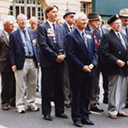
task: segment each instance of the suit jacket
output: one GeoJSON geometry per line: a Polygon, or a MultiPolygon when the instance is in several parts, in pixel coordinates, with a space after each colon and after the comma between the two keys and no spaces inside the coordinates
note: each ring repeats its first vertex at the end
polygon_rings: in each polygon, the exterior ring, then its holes
{"type": "Polygon", "coordinates": [[[64,32],[63,27],[57,24],[56,25],[57,38],[55,39],[55,35],[52,30],[48,22],[46,20],[46,22],[40,25],[37,29],[37,36],[39,45],[41,50],[42,56],[42,63],[43,61],[42,66],[43,68],[48,67],[52,67],[57,65],[55,64],[59,64],[56,61],[56,59],[58,55],[60,50],[63,50],[64,53],[64,32]],[[54,41],[56,40],[56,44],[54,41]]]}
{"type": "Polygon", "coordinates": [[[109,75],[119,75],[119,74],[121,75],[128,76],[128,66],[126,66],[126,63],[124,67],[120,68],[116,63],[117,59],[120,59],[124,61],[124,62],[128,61],[128,39],[125,35],[121,33],[122,36],[126,44],[127,49],[125,51],[125,49],[121,43],[120,39],[117,37],[113,30],[109,30],[111,31],[107,34],[103,35],[103,37],[101,41],[100,48],[100,54],[102,66],[104,67],[104,72],[105,72],[109,75]]]}
{"type": "Polygon", "coordinates": [[[68,61],[69,70],[69,74],[71,77],[74,76],[82,76],[86,74],[89,74],[90,76],[94,76],[94,68],[91,73],[87,73],[82,70],[85,65],[88,65],[92,63],[95,67],[97,64],[97,51],[95,47],[94,39],[91,33],[87,31],[85,31],[85,32],[87,36],[87,40],[88,48],[86,46],[84,41],[79,33],[77,29],[75,29],[75,30],[67,35],[66,40],[66,50],[68,61]]]}
{"type": "Polygon", "coordinates": [[[9,54],[9,42],[5,33],[3,30],[0,30],[0,72],[11,72],[12,70],[11,71],[11,66],[9,54]]]}
{"type": "MultiPolygon", "coordinates": [[[[12,65],[16,65],[17,69],[20,70],[22,69],[24,64],[25,58],[25,54],[24,45],[21,38],[19,29],[17,29],[17,30],[11,33],[10,34],[9,41],[10,39],[10,47],[9,45],[10,53],[11,65],[14,66],[12,65]]],[[[30,38],[32,45],[34,56],[34,61],[36,65],[36,67],[38,67],[39,59],[38,51],[38,47],[35,39],[36,39],[34,31],[30,30],[28,30],[30,38]]]]}

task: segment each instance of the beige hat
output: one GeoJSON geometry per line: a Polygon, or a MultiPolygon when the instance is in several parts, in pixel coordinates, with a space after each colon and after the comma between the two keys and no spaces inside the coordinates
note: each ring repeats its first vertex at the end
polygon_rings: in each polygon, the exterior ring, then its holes
{"type": "Polygon", "coordinates": [[[128,17],[128,8],[124,8],[120,10],[119,16],[122,17],[128,17]]]}

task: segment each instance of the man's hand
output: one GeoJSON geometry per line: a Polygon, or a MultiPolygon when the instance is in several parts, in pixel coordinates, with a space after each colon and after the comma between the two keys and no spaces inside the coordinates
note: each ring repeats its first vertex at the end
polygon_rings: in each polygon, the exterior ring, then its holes
{"type": "Polygon", "coordinates": [[[66,57],[66,55],[62,54],[64,55],[58,55],[57,59],[56,57],[56,62],[59,63],[63,62],[66,57]]]}
{"type": "Polygon", "coordinates": [[[90,70],[92,70],[94,67],[94,65],[92,64],[89,65],[90,70]]]}
{"type": "Polygon", "coordinates": [[[88,65],[86,65],[83,67],[83,71],[86,72],[91,72],[91,70],[88,65]]]}
{"type": "Polygon", "coordinates": [[[16,65],[12,66],[12,71],[15,73],[17,70],[16,65]]]}
{"type": "Polygon", "coordinates": [[[119,67],[123,67],[125,64],[125,62],[119,59],[116,61],[116,63],[119,67]]]}

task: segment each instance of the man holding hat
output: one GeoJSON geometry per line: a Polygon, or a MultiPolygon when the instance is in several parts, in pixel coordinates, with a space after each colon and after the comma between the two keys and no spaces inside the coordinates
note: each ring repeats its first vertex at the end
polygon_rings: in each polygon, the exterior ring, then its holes
{"type": "MultiPolygon", "coordinates": [[[[72,95],[71,97],[71,91],[69,83],[68,71],[67,62],[65,62],[64,75],[64,98],[65,102],[64,100],[65,107],[70,108],[71,106],[71,99],[72,95]]],[[[65,12],[64,16],[63,17],[65,21],[65,24],[64,22],[63,26],[65,33],[65,38],[66,36],[69,32],[73,31],[74,18],[75,12],[73,10],[69,9],[68,8],[65,12]]]]}
{"type": "Polygon", "coordinates": [[[109,18],[107,22],[110,25],[111,29],[109,33],[103,35],[100,46],[100,51],[101,59],[102,63],[106,69],[106,73],[108,74],[109,78],[109,86],[108,84],[109,92],[109,100],[108,107],[109,117],[113,119],[116,119],[118,115],[123,117],[127,117],[128,116],[123,110],[125,106],[126,102],[127,89],[128,77],[128,37],[127,37],[119,31],[121,31],[121,21],[118,14],[116,14],[109,18]]]}

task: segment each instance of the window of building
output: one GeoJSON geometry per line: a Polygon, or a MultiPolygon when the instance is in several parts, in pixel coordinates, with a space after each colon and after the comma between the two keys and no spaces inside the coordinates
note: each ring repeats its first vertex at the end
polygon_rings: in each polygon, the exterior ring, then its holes
{"type": "Polygon", "coordinates": [[[28,19],[32,16],[36,16],[37,18],[38,19],[42,21],[44,20],[44,15],[42,7],[39,1],[40,0],[13,0],[13,1],[10,7],[10,15],[14,15],[12,16],[17,17],[18,14],[21,13],[25,14],[26,15],[28,19]]]}
{"type": "Polygon", "coordinates": [[[81,2],[80,4],[80,8],[81,12],[85,13],[86,14],[90,13],[91,11],[91,2],[81,2]]]}

